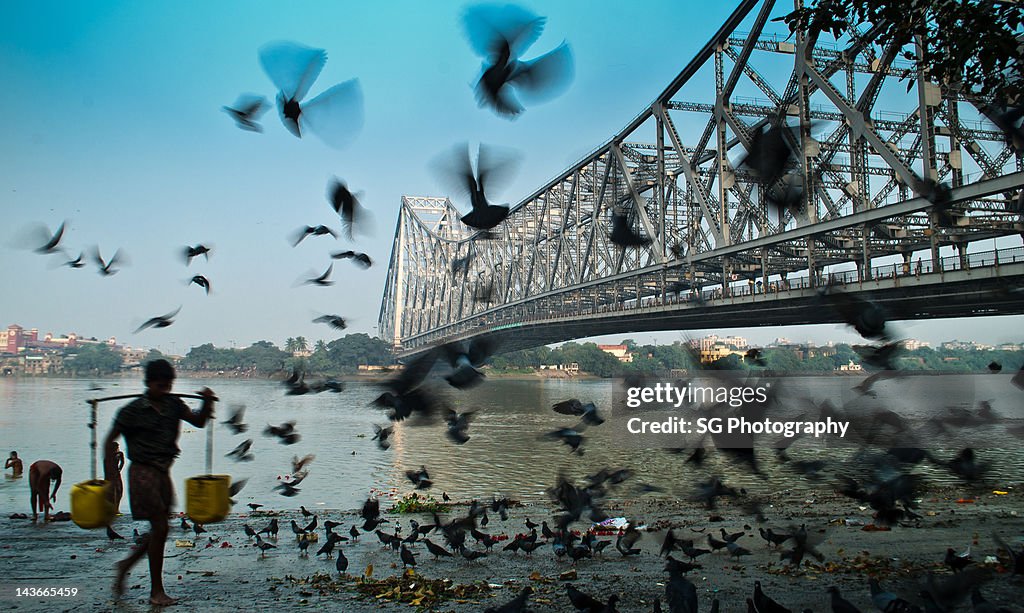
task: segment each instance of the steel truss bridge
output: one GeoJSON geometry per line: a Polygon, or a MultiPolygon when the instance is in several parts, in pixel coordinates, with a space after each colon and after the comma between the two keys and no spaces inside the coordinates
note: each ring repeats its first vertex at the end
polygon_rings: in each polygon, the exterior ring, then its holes
{"type": "Polygon", "coordinates": [[[913,58],[917,48],[878,48],[872,28],[852,29],[836,41],[766,35],[768,19],[788,12],[771,0],[745,0],[656,100],[610,140],[512,208],[507,220],[488,235],[461,224],[458,211],[447,198],[402,197],[379,323],[381,337],[392,342],[398,357],[408,357],[439,342],[495,336],[507,351],[600,334],[836,322],[839,315],[819,303],[818,294],[828,282],[881,303],[900,319],[1024,313],[1024,249],[1021,245],[1024,166],[1021,155],[983,115],[987,101],[930,80],[913,58]],[[784,131],[794,159],[780,185],[766,185],[738,162],[750,147],[752,137],[767,124],[782,120],[794,128],[784,131]],[[914,191],[924,177],[951,186],[950,220],[940,224],[932,203],[914,191]],[[647,247],[621,249],[610,240],[612,214],[627,215],[634,230],[652,240],[647,247]],[[802,204],[782,212],[770,205],[765,193],[794,183],[802,189],[802,204]],[[876,108],[879,99],[908,107],[896,113],[876,108]]]}

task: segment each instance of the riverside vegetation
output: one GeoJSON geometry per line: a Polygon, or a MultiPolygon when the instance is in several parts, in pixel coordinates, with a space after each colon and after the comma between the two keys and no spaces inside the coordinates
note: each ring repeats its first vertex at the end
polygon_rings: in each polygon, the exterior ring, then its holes
{"type": "MultiPolygon", "coordinates": [[[[395,362],[388,343],[359,332],[331,341],[318,340],[311,346],[304,337],[288,338],[283,348],[263,339],[245,348],[217,348],[211,342],[194,347],[176,364],[183,371],[224,371],[268,375],[275,372],[297,370],[317,374],[343,375],[356,373],[359,365],[394,366],[395,362]]],[[[682,342],[662,345],[639,345],[629,339],[621,340],[633,357],[632,363],[622,363],[593,343],[567,342],[556,348],[544,346],[496,355],[490,362],[489,370],[502,374],[530,374],[545,365],[577,363],[581,372],[604,378],[634,373],[654,373],[694,368],[692,351],[682,342]]],[[[762,349],[759,363],[748,362],[740,352],[720,358],[711,364],[710,368],[736,370],[762,368],[777,372],[831,372],[850,363],[860,363],[860,357],[851,344],[837,344],[830,347],[796,345],[762,349]]],[[[955,372],[959,373],[992,372],[991,365],[997,365],[1003,372],[1014,372],[1024,366],[1024,351],[945,349],[921,348],[901,352],[895,363],[899,370],[955,372]]],[[[66,352],[64,368],[66,374],[99,375],[118,373],[125,366],[122,356],[105,344],[89,344],[66,352]]],[[[155,349],[147,355],[147,360],[165,357],[155,349]]]]}

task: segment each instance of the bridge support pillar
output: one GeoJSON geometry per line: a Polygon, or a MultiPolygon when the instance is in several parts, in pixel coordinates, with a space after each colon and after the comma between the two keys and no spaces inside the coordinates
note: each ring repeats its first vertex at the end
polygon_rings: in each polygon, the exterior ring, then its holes
{"type": "Polygon", "coordinates": [[[760,257],[761,255],[761,279],[763,290],[766,294],[769,286],[768,276],[767,265],[767,248],[762,247],[760,257]]]}
{"type": "Polygon", "coordinates": [[[864,224],[862,234],[862,259],[857,263],[858,271],[858,278],[862,281],[868,281],[871,277],[871,263],[870,236],[871,230],[869,226],[864,224]]]}
{"type": "Polygon", "coordinates": [[[814,253],[814,241],[813,237],[807,237],[807,255],[808,277],[808,282],[810,287],[817,287],[817,268],[815,264],[814,253]]]}

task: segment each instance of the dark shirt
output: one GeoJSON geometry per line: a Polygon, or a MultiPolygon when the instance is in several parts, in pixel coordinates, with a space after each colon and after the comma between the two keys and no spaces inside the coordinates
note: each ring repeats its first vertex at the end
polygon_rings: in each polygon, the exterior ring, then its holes
{"type": "Polygon", "coordinates": [[[115,417],[114,426],[123,433],[127,446],[127,454],[130,461],[152,466],[166,472],[180,452],[177,443],[180,432],[180,423],[184,414],[190,410],[180,398],[167,395],[156,401],[145,396],[136,399],[121,409],[115,417]]]}

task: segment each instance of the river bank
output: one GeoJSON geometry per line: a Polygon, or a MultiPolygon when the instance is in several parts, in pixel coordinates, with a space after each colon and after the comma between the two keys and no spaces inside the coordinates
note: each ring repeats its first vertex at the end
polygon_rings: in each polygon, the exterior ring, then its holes
{"type": "MultiPolygon", "coordinates": [[[[659,377],[667,379],[683,376],[698,375],[703,371],[688,372],[684,369],[669,372],[659,371],[621,373],[613,377],[603,377],[582,371],[571,374],[564,370],[548,369],[500,371],[484,366],[482,370],[487,377],[514,380],[558,379],[587,381],[596,380],[613,380],[627,375],[634,376],[659,377]]],[[[206,379],[271,380],[287,378],[291,371],[263,372],[227,370],[178,370],[179,377],[206,379]]],[[[62,373],[6,375],[5,378],[34,380],[61,379],[95,381],[130,379],[139,380],[141,368],[114,373],[100,374],[87,376],[62,373]]],[[[730,371],[758,376],[843,377],[867,377],[879,371],[853,370],[831,371],[797,370],[778,371],[767,369],[730,371]]],[[[393,375],[394,369],[382,367],[381,370],[343,374],[311,371],[304,373],[309,378],[330,378],[342,381],[360,381],[377,382],[386,380],[393,375]]],[[[1018,372],[931,370],[901,370],[892,372],[902,377],[968,375],[985,378],[1002,377],[1024,377],[1018,372]]]]}
{"type": "MultiPolygon", "coordinates": [[[[947,546],[961,551],[970,546],[976,565],[987,579],[981,589],[988,601],[1014,609],[1024,578],[1011,575],[997,560],[993,533],[1017,547],[1021,543],[1024,490],[1007,487],[1006,494],[946,487],[929,491],[921,498],[921,522],[884,531],[867,531],[871,511],[832,493],[778,492],[768,500],[766,524],[759,524],[727,501],[712,513],[695,504],[668,498],[645,498],[608,502],[607,512],[649,527],[637,545],[643,553],[625,558],[610,545],[602,555],[576,562],[555,557],[546,545],[531,556],[500,551],[504,540],[487,556],[471,562],[460,558],[433,560],[422,544],[411,545],[420,578],[410,579],[406,590],[397,585],[404,569],[397,553],[383,548],[372,533],[340,545],[350,563],[346,576],[335,571],[335,561],[311,553],[301,557],[289,524],[293,519],[304,525],[309,521],[297,510],[279,506],[267,513],[238,513],[198,537],[172,520],[164,574],[168,593],[182,599],[178,610],[219,611],[276,611],[326,607],[348,611],[406,611],[430,578],[464,586],[461,597],[448,599],[420,610],[470,612],[509,601],[527,584],[533,588],[529,607],[536,611],[571,611],[564,584],[604,599],[619,594],[619,611],[650,611],[667,578],[658,551],[667,528],[705,548],[708,533],[745,531],[738,542],[752,553],[735,560],[722,551],[700,556],[701,567],[687,576],[696,585],[701,611],[718,597],[723,612],[742,611],[757,579],[766,593],[793,610],[828,611],[828,586],[838,586],[846,598],[864,610],[872,610],[867,577],[877,577],[884,587],[920,604],[919,584],[930,571],[940,580],[952,575],[941,563],[947,546]],[[758,536],[758,526],[781,531],[804,523],[824,558],[794,567],[780,561],[778,552],[758,536]],[[262,556],[243,532],[243,523],[261,529],[275,516],[282,527],[274,548],[262,556]]],[[[3,543],[0,547],[0,572],[4,578],[1,600],[20,611],[90,611],[111,609],[115,604],[110,594],[114,563],[128,553],[133,528],[145,525],[121,516],[113,526],[129,540],[109,542],[101,530],[83,531],[69,522],[34,524],[29,520],[5,519],[3,543]],[[43,598],[13,597],[13,588],[46,587],[77,587],[78,596],[43,598]]],[[[493,513],[483,531],[501,538],[527,532],[524,521],[550,519],[554,509],[543,503],[514,508],[504,523],[493,513]]],[[[148,572],[142,564],[130,575],[119,611],[148,611],[148,572]]],[[[342,534],[359,521],[356,510],[317,510],[321,527],[326,519],[340,522],[342,534]]],[[[410,519],[431,523],[427,515],[386,515],[408,535],[410,519]]],[[[467,512],[463,504],[452,506],[448,518],[467,512]]]]}

